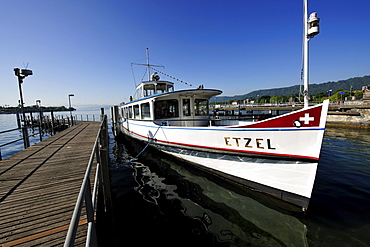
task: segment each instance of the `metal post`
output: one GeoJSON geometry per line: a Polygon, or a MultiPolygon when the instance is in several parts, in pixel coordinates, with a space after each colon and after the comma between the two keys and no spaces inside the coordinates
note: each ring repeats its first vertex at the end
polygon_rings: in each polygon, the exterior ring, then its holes
{"type": "Polygon", "coordinates": [[[39,116],[39,131],[40,141],[42,141],[42,113],[40,109],[39,116]]]}
{"type": "Polygon", "coordinates": [[[310,17],[308,19],[308,0],[304,0],[304,18],[303,23],[304,27],[303,48],[303,62],[304,96],[304,108],[308,108],[308,101],[309,97],[308,93],[309,75],[309,43],[310,39],[319,34],[319,24],[320,18],[317,17],[317,13],[315,12],[311,13],[310,17]]]}
{"type": "Polygon", "coordinates": [[[95,214],[92,200],[91,187],[90,182],[90,178],[87,177],[87,181],[85,191],[85,200],[86,212],[88,221],[88,225],[87,242],[86,246],[97,246],[96,227],[95,228],[94,215],[95,214]]]}
{"type": "Polygon", "coordinates": [[[23,95],[22,90],[22,86],[23,80],[25,77],[26,76],[22,76],[19,68],[15,68],[14,70],[16,75],[18,79],[19,88],[20,98],[21,108],[21,112],[23,116],[23,125],[22,132],[23,136],[24,146],[25,149],[29,147],[30,145],[29,139],[28,132],[26,125],[26,118],[24,108],[23,95]]]}
{"type": "Polygon", "coordinates": [[[21,122],[19,114],[18,110],[16,114],[17,122],[18,129],[21,129],[21,122]]]}
{"type": "Polygon", "coordinates": [[[55,134],[54,130],[55,126],[54,123],[55,119],[54,118],[54,113],[52,109],[50,113],[51,113],[51,132],[53,136],[55,134]]]}
{"type": "Polygon", "coordinates": [[[104,108],[102,108],[100,109],[101,113],[101,117],[100,120],[103,121],[104,119],[104,108]]]}
{"type": "Polygon", "coordinates": [[[29,116],[29,121],[30,125],[29,123],[30,126],[29,127],[33,129],[33,124],[34,120],[33,117],[33,113],[30,109],[29,115],[28,118],[29,116]]]}
{"type": "Polygon", "coordinates": [[[104,123],[102,124],[102,128],[100,134],[100,146],[101,144],[100,153],[99,157],[100,156],[102,172],[103,182],[102,182],[105,200],[105,209],[106,211],[111,210],[112,206],[111,197],[111,193],[109,173],[109,152],[108,154],[109,148],[108,132],[107,123],[107,117],[105,114],[103,118],[104,123]]]}
{"type": "Polygon", "coordinates": [[[304,87],[304,93],[303,91],[304,97],[304,108],[307,108],[308,106],[308,82],[309,80],[308,75],[309,77],[308,70],[309,70],[308,67],[309,66],[308,59],[308,47],[309,37],[307,36],[308,30],[307,19],[308,21],[308,5],[307,0],[304,0],[304,26],[303,48],[304,59],[303,60],[304,65],[303,66],[304,87]]]}
{"type": "Polygon", "coordinates": [[[71,97],[75,96],[73,95],[75,94],[70,94],[68,95],[69,99],[69,107],[70,113],[72,124],[70,125],[74,125],[73,124],[72,109],[71,108],[71,97]]]}

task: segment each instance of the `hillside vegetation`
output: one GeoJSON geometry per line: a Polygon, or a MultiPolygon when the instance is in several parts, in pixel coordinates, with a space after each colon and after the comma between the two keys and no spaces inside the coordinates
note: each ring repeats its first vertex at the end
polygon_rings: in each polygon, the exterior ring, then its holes
{"type": "MultiPolygon", "coordinates": [[[[316,99],[321,98],[327,96],[332,96],[336,93],[343,91],[349,93],[341,96],[345,97],[351,94],[350,91],[357,91],[361,91],[363,86],[370,85],[370,76],[364,76],[362,77],[357,77],[351,78],[344,80],[340,80],[335,82],[331,81],[325,83],[315,84],[309,84],[309,93],[312,97],[312,99],[316,99]]],[[[275,97],[286,97],[284,98],[299,97],[300,85],[295,86],[278,88],[270,89],[263,89],[250,92],[243,95],[227,96],[219,96],[212,98],[212,102],[223,102],[235,100],[256,99],[256,98],[263,99],[269,99],[275,97]]],[[[360,96],[358,92],[356,96],[360,96]]]]}

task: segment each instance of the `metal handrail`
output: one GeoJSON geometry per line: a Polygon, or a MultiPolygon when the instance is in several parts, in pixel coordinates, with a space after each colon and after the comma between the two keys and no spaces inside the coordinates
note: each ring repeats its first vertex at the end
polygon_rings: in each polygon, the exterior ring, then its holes
{"type": "Polygon", "coordinates": [[[8,130],[2,131],[0,131],[0,135],[1,134],[13,131],[20,130],[17,128],[8,130]]]}
{"type": "Polygon", "coordinates": [[[101,138],[102,130],[106,124],[107,119],[106,114],[101,123],[91,154],[77,200],[68,231],[64,245],[65,247],[74,246],[74,243],[80,218],[83,205],[83,201],[85,200],[86,213],[87,213],[88,226],[86,242],[86,246],[97,246],[96,229],[95,225],[95,221],[96,201],[97,197],[98,187],[101,183],[102,179],[101,158],[99,153],[102,143],[100,139],[101,138]],[[96,157],[97,165],[95,174],[95,178],[93,192],[91,194],[90,175],[91,171],[94,160],[96,157]]]}

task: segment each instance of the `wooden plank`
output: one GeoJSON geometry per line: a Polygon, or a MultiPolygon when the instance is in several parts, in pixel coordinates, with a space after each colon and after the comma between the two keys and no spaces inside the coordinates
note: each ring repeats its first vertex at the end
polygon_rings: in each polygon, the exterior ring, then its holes
{"type": "MultiPolygon", "coordinates": [[[[83,122],[57,134],[0,162],[0,247],[4,246],[57,245],[63,244],[85,172],[100,125],[100,122],[83,122]]],[[[77,244],[85,241],[87,225],[84,223],[79,227],[77,244]]],[[[85,210],[83,210],[82,219],[86,217],[85,210]]]]}

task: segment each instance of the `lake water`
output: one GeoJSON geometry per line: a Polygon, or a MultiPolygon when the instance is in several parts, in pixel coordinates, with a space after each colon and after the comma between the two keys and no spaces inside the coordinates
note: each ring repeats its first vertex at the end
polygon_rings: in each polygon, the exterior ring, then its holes
{"type": "MultiPolygon", "coordinates": [[[[111,170],[114,210],[115,241],[117,246],[123,246],[133,242],[138,246],[158,245],[163,246],[337,246],[370,246],[370,131],[356,128],[334,128],[330,127],[326,129],[318,170],[310,204],[306,214],[289,211],[274,201],[251,191],[228,183],[214,176],[204,173],[177,160],[149,149],[136,161],[126,165],[126,162],[136,155],[137,151],[133,150],[130,143],[120,143],[111,138],[111,170]]],[[[0,115],[0,131],[16,127],[15,115],[0,115]]],[[[19,142],[2,149],[3,158],[23,149],[23,143],[19,142]]],[[[0,135],[0,145],[10,138],[10,133],[0,135]]],[[[94,114],[97,120],[99,116],[99,111],[85,112],[76,115],[94,114]]],[[[15,131],[15,138],[21,137],[19,132],[15,131]]],[[[31,144],[38,141],[31,139],[31,144]]]]}
{"type": "MultiPolygon", "coordinates": [[[[15,114],[0,114],[0,132],[17,128],[17,119],[15,114]]],[[[100,121],[100,111],[98,108],[97,110],[85,111],[74,111],[73,114],[74,118],[78,121],[82,120],[87,121],[100,121]]],[[[0,148],[3,160],[10,156],[24,149],[23,139],[19,141],[14,143],[0,148]]],[[[2,145],[14,141],[18,139],[22,139],[22,130],[17,130],[9,132],[0,134],[0,145],[2,145]]],[[[31,146],[35,144],[40,141],[39,130],[36,126],[34,129],[29,129],[30,143],[31,146]]],[[[70,112],[54,112],[54,117],[60,119],[70,117],[70,112]]],[[[50,137],[50,133],[45,131],[42,136],[43,141],[46,137],[50,137]]],[[[51,117],[49,112],[43,113],[44,117],[51,117]]],[[[39,117],[39,113],[34,113],[33,115],[34,119],[39,117]]],[[[25,117],[29,117],[28,112],[25,117]]]]}
{"type": "Polygon", "coordinates": [[[114,195],[117,244],[124,244],[131,238],[137,246],[157,245],[164,246],[370,246],[370,131],[362,129],[334,128],[328,127],[325,134],[319,166],[310,204],[307,214],[289,211],[257,193],[227,183],[211,175],[203,173],[171,157],[161,155],[150,149],[134,163],[124,164],[138,152],[131,150],[129,143],[115,143],[112,138],[112,155],[112,187],[114,195]]]}

